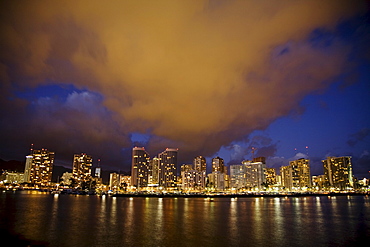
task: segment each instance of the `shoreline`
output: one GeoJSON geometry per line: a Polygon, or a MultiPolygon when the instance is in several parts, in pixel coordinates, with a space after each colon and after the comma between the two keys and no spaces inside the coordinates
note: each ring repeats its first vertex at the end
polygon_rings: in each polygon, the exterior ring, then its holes
{"type": "Polygon", "coordinates": [[[344,193],[298,193],[276,194],[113,194],[109,196],[116,197],[141,197],[174,198],[238,198],[259,197],[271,197],[269,198],[278,197],[302,197],[325,196],[368,196],[370,193],[356,192],[348,192],[344,193]]]}

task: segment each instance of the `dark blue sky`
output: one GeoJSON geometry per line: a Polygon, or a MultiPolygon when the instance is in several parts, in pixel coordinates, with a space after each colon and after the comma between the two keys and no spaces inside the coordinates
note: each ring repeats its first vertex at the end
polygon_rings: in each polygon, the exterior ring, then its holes
{"type": "Polygon", "coordinates": [[[310,157],[313,175],[322,174],[321,160],[328,156],[352,156],[354,174],[359,177],[369,176],[370,164],[370,35],[369,6],[366,1],[358,1],[354,4],[347,1],[278,1],[273,5],[266,2],[238,1],[180,1],[151,3],[122,1],[116,4],[88,3],[78,0],[74,5],[65,1],[57,4],[26,1],[22,4],[1,2],[1,26],[2,40],[0,44],[1,106],[0,135],[2,139],[0,146],[0,159],[24,160],[32,142],[36,148],[47,148],[56,152],[56,164],[71,167],[73,153],[88,152],[96,160],[100,157],[103,168],[130,171],[131,148],[136,145],[144,146],[153,157],[167,147],[179,147],[179,164],[192,162],[193,157],[200,155],[206,156],[208,161],[217,155],[225,159],[227,164],[235,164],[252,157],[251,147],[257,148],[255,156],[265,156],[269,167],[279,168],[295,158],[310,157]]]}

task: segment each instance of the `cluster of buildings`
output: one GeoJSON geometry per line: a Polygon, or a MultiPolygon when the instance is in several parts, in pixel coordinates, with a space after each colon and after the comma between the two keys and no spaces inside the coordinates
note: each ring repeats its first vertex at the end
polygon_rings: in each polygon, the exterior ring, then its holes
{"type": "Polygon", "coordinates": [[[4,181],[19,183],[25,183],[37,188],[61,186],[72,189],[87,190],[103,188],[119,192],[148,192],[181,191],[186,193],[219,192],[229,192],[236,193],[241,192],[278,191],[308,191],[351,190],[355,189],[356,184],[353,178],[351,156],[335,157],[328,157],[322,161],[324,174],[317,176],[311,176],[310,169],[310,160],[305,158],[290,161],[289,165],[280,167],[278,176],[277,169],[266,167],[266,161],[264,157],[258,157],[251,160],[245,160],[238,164],[226,166],[222,158],[216,157],[212,159],[211,172],[207,174],[207,163],[205,157],[199,156],[194,158],[192,164],[183,164],[178,168],[178,148],[168,148],[152,158],[144,147],[133,147],[132,154],[131,176],[111,172],[109,186],[103,185],[101,177],[101,169],[99,164],[95,169],[95,173],[92,172],[93,162],[92,156],[84,153],[74,155],[72,172],[65,172],[56,185],[52,183],[52,175],[55,153],[45,149],[31,150],[31,154],[26,156],[26,161],[24,173],[7,173],[4,181]]]}
{"type": "Polygon", "coordinates": [[[266,161],[264,157],[253,158],[252,160],[246,160],[238,164],[226,166],[222,158],[216,157],[212,159],[212,168],[211,172],[207,174],[207,165],[205,157],[201,156],[195,157],[192,164],[185,164],[180,166],[180,171],[176,173],[177,165],[177,149],[168,149],[151,159],[144,147],[134,147],[132,155],[131,187],[140,191],[171,190],[176,190],[180,189],[185,192],[193,192],[214,191],[218,192],[229,191],[235,192],[252,191],[264,191],[268,190],[283,191],[281,190],[292,191],[323,190],[348,190],[354,188],[354,181],[352,170],[351,157],[347,156],[341,157],[329,157],[323,161],[324,174],[319,176],[311,176],[310,169],[310,160],[303,158],[288,162],[289,165],[281,167],[278,176],[276,169],[266,167],[266,161]]]}

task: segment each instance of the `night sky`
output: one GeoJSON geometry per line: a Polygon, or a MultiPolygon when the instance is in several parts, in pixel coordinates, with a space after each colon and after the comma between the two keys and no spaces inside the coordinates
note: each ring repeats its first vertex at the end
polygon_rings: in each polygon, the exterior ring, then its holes
{"type": "Polygon", "coordinates": [[[354,174],[360,178],[369,177],[370,159],[370,19],[369,1],[254,1],[250,0],[236,1],[146,1],[0,1],[0,88],[2,95],[0,99],[0,159],[24,161],[32,143],[35,149],[46,148],[56,153],[55,165],[72,166],[73,154],[84,152],[94,156],[94,166],[100,157],[102,169],[130,171],[132,146],[144,146],[152,157],[168,147],[179,148],[179,164],[190,163],[195,156],[202,155],[207,157],[209,167],[211,158],[217,156],[224,158],[226,164],[237,164],[244,159],[252,159],[252,147],[256,148],[255,156],[267,156],[267,166],[278,168],[294,159],[308,156],[311,160],[311,175],[323,174],[321,160],[328,156],[352,156],[354,174]]]}

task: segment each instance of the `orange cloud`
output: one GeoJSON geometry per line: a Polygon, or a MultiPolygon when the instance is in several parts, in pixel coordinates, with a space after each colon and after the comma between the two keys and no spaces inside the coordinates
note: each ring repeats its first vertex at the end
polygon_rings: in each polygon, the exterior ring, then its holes
{"type": "MultiPolygon", "coordinates": [[[[308,34],[318,27],[332,28],[339,20],[361,12],[364,8],[363,2],[337,1],[138,1],[111,1],[107,2],[75,1],[44,2],[26,1],[21,3],[2,3],[2,36],[1,63],[2,80],[24,88],[50,83],[73,83],[79,87],[98,92],[104,96],[103,104],[115,115],[126,135],[132,132],[150,133],[180,147],[185,152],[210,152],[257,129],[264,128],[275,119],[289,113],[306,94],[325,88],[329,80],[341,73],[348,49],[337,42],[326,50],[315,49],[306,41],[308,34]],[[288,53],[274,54],[279,46],[286,46],[288,53]]],[[[150,145],[156,145],[157,138],[152,138],[150,145]]]]}

